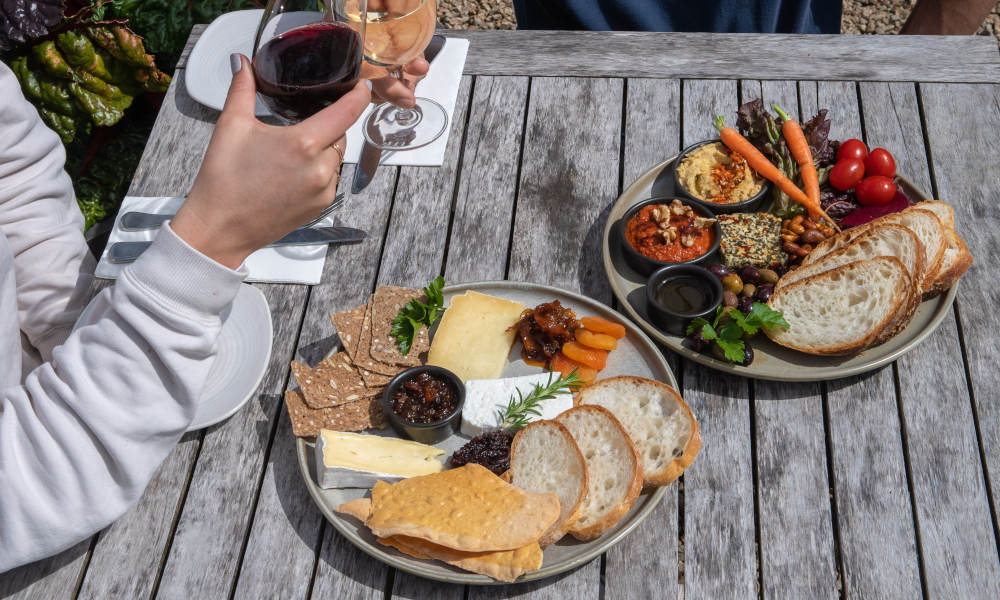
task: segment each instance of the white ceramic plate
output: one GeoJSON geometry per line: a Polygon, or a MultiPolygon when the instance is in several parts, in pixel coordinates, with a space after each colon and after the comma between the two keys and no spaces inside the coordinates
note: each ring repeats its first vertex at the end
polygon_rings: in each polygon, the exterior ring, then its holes
{"type": "MultiPolygon", "coordinates": [[[[216,19],[206,28],[190,53],[184,73],[184,81],[188,94],[196,101],[211,108],[221,111],[225,102],[232,77],[230,54],[241,53],[248,57],[252,57],[254,37],[263,14],[263,9],[227,12],[216,19]]],[[[269,111],[258,99],[255,112],[258,116],[269,115],[269,111]]]]}
{"type": "MultiPolygon", "coordinates": [[[[230,309],[222,315],[223,323],[217,342],[217,353],[208,375],[207,381],[193,421],[188,431],[198,430],[220,422],[237,412],[254,394],[266,370],[271,351],[273,332],[269,306],[261,291],[249,285],[242,285],[230,309]]],[[[84,319],[96,304],[92,301],[81,314],[80,320],[84,319]]]]}

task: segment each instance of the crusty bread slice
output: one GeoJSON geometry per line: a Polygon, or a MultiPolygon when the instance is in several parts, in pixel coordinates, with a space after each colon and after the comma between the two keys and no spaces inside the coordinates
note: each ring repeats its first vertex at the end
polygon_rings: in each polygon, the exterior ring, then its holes
{"type": "Polygon", "coordinates": [[[883,216],[868,223],[842,232],[818,244],[802,261],[802,265],[812,264],[824,256],[845,246],[862,234],[884,224],[897,224],[911,229],[924,246],[924,273],[922,278],[921,291],[926,292],[935,280],[940,269],[946,244],[945,228],[934,212],[918,208],[918,204],[903,211],[883,216]]]}
{"type": "Polygon", "coordinates": [[[930,288],[925,297],[933,296],[951,288],[958,279],[966,272],[973,262],[973,258],[966,245],[953,229],[946,233],[947,245],[942,262],[942,266],[935,281],[930,288]]]}
{"type": "Polygon", "coordinates": [[[950,205],[940,200],[918,202],[914,207],[923,210],[928,210],[932,212],[938,217],[942,224],[946,229],[955,229],[954,212],[950,205]]]}
{"type": "Polygon", "coordinates": [[[588,487],[581,514],[569,533],[581,541],[594,539],[615,525],[629,510],[637,499],[643,484],[642,465],[637,449],[624,428],[611,412],[600,406],[586,405],[573,408],[560,414],[555,418],[571,432],[585,459],[588,476],[588,487]]]}
{"type": "Polygon", "coordinates": [[[598,405],[610,410],[625,428],[640,454],[645,485],[666,485],[678,478],[692,463],[701,446],[700,428],[690,408],[673,388],[660,382],[633,376],[620,376],[598,381],[580,391],[573,400],[575,405],[598,405]]]}
{"type": "Polygon", "coordinates": [[[587,492],[588,474],[584,457],[569,430],[556,420],[542,420],[531,423],[516,434],[511,447],[510,469],[505,475],[505,479],[520,488],[535,492],[552,492],[558,494],[560,506],[560,516],[538,542],[543,548],[561,539],[577,521],[581,513],[587,492]]]}
{"type": "Polygon", "coordinates": [[[774,342],[810,354],[837,355],[854,353],[885,339],[884,331],[894,332],[906,325],[899,316],[908,309],[914,285],[904,265],[897,258],[883,256],[850,263],[795,282],[775,292],[768,302],[769,306],[781,312],[789,325],[788,329],[777,328],[765,332],[774,342]]]}

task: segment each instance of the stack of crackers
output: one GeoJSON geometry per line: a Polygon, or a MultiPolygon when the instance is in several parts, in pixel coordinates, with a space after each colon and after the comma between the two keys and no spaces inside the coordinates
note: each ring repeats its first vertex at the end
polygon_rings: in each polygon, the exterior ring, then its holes
{"type": "Polygon", "coordinates": [[[406,303],[415,297],[426,303],[427,297],[419,290],[392,286],[379,286],[365,305],[331,314],[342,348],[312,368],[294,361],[290,366],[301,391],[286,390],[285,398],[294,434],[298,436],[317,436],[320,430],[355,431],[373,428],[384,428],[388,424],[377,398],[395,375],[409,368],[423,364],[429,347],[429,336],[425,326],[419,331],[408,354],[404,356],[399,350],[394,337],[390,335],[393,320],[406,303]]]}
{"type": "Polygon", "coordinates": [[[381,543],[420,559],[434,559],[507,582],[513,581],[523,573],[541,567],[543,556],[538,540],[558,519],[560,512],[558,495],[551,493],[538,493],[524,490],[505,482],[487,469],[477,464],[469,464],[459,468],[433,474],[409,478],[395,484],[378,481],[372,490],[371,498],[360,498],[339,506],[335,511],[361,519],[381,543]]]}

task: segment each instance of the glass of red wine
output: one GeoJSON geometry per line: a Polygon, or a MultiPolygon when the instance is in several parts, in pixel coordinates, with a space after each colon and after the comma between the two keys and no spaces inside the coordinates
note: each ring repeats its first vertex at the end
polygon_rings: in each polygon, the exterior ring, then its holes
{"type": "Polygon", "coordinates": [[[360,75],[363,53],[363,29],[353,28],[338,19],[331,0],[269,0],[256,34],[252,63],[259,98],[281,120],[290,124],[303,120],[335,102],[355,86],[360,75]]]}

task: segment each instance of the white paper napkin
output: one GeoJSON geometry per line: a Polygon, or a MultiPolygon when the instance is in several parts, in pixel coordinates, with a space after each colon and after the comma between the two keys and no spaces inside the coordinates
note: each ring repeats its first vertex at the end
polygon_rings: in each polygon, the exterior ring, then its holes
{"type": "MultiPolygon", "coordinates": [[[[447,38],[443,47],[431,65],[426,77],[417,84],[416,95],[434,100],[443,106],[448,114],[448,126],[440,137],[429,145],[417,149],[397,152],[384,160],[382,165],[443,166],[444,157],[450,135],[452,121],[469,45],[468,39],[447,38]]],[[[372,105],[348,131],[345,163],[357,163],[364,143],[362,125],[373,107],[372,105]]]]}
{"type": "MultiPolygon", "coordinates": [[[[244,264],[248,271],[247,281],[256,282],[292,283],[316,285],[320,282],[327,253],[327,245],[311,245],[260,249],[249,256],[244,264]]],[[[159,230],[123,231],[120,227],[121,216],[130,211],[135,211],[159,214],[175,214],[185,199],[180,197],[145,197],[127,196],[123,201],[107,244],[95,271],[98,278],[116,279],[125,265],[112,263],[107,260],[107,253],[113,243],[124,241],[151,241],[159,230]]],[[[321,225],[332,225],[332,218],[328,217],[321,225]]]]}

